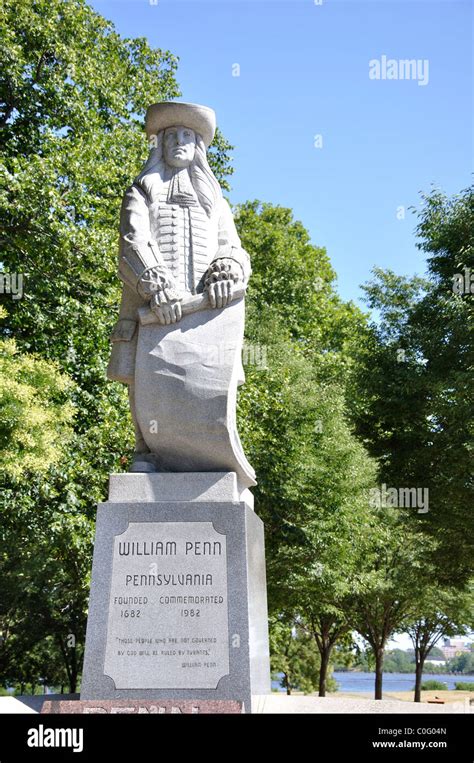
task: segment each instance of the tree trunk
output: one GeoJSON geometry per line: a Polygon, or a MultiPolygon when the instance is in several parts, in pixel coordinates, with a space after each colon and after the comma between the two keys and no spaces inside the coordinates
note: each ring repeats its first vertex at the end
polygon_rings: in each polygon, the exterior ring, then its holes
{"type": "Polygon", "coordinates": [[[330,656],[332,647],[327,645],[320,651],[321,661],[319,676],[319,697],[326,697],[326,686],[327,674],[329,663],[330,656]]]}
{"type": "Polygon", "coordinates": [[[414,702],[421,702],[421,689],[425,657],[423,656],[416,660],[415,683],[415,687],[414,702]]]}
{"type": "Polygon", "coordinates": [[[76,648],[74,647],[72,648],[71,663],[69,677],[70,693],[72,694],[76,693],[78,673],[77,658],[76,648]]]}
{"type": "Polygon", "coordinates": [[[384,653],[383,649],[379,648],[375,650],[375,700],[382,700],[383,667],[384,653]]]}
{"type": "Polygon", "coordinates": [[[58,643],[62,654],[67,675],[70,693],[76,693],[78,673],[77,660],[77,654],[75,646],[70,649],[70,654],[68,653],[68,649],[63,642],[61,638],[58,637],[58,643]]]}
{"type": "Polygon", "coordinates": [[[286,689],[286,693],[289,697],[291,694],[291,686],[289,681],[289,677],[287,673],[284,673],[283,684],[286,689]]]}

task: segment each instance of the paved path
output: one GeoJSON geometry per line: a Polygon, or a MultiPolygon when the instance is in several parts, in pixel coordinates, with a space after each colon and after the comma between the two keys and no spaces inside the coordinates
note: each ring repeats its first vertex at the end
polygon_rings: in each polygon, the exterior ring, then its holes
{"type": "Polygon", "coordinates": [[[289,696],[274,693],[253,698],[253,713],[310,714],[341,713],[346,714],[420,713],[466,713],[470,710],[468,701],[453,702],[442,705],[423,703],[406,702],[394,699],[387,699],[377,700],[362,698],[335,697],[331,696],[322,698],[311,696],[289,696]]]}
{"type": "MultiPolygon", "coordinates": [[[[385,699],[378,701],[366,698],[330,697],[323,698],[302,695],[290,696],[283,694],[271,693],[273,694],[253,697],[253,712],[257,714],[325,714],[329,713],[352,714],[381,714],[388,713],[423,714],[468,713],[474,711],[474,706],[470,707],[469,700],[449,703],[442,705],[423,703],[406,702],[394,699],[385,699]]],[[[78,695],[38,695],[18,697],[0,697],[0,714],[17,713],[39,713],[44,699],[77,699],[78,695]]]]}

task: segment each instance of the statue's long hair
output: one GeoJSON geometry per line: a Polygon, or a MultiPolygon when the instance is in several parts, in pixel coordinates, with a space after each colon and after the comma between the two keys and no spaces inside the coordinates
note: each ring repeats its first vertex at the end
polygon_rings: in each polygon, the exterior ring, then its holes
{"type": "MultiPolygon", "coordinates": [[[[209,218],[217,203],[222,197],[222,192],[218,182],[211,170],[207,158],[205,145],[201,136],[196,133],[196,145],[194,158],[188,169],[192,185],[197,195],[199,201],[209,218]]],[[[163,147],[164,129],[157,134],[145,165],[135,180],[147,194],[151,201],[155,200],[164,182],[165,161],[163,155],[163,147]]]]}

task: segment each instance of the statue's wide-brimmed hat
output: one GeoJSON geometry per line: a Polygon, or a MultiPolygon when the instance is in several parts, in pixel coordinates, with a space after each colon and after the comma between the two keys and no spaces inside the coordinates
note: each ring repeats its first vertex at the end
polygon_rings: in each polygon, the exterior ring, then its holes
{"type": "Polygon", "coordinates": [[[169,101],[152,104],[147,109],[145,121],[145,129],[148,138],[169,127],[181,125],[187,127],[200,134],[207,149],[215,135],[216,123],[216,116],[214,110],[202,105],[190,103],[169,101]]]}

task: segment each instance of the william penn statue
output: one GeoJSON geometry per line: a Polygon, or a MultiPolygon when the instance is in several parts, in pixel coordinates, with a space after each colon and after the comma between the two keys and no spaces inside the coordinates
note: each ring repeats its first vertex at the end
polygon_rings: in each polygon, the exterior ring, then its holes
{"type": "Polygon", "coordinates": [[[251,271],[249,257],[241,245],[230,208],[208,163],[206,153],[215,133],[215,112],[206,106],[179,102],[161,102],[148,107],[145,128],[152,147],[145,167],[124,194],[120,226],[119,276],[123,283],[120,315],[111,338],[113,346],[107,378],[128,384],[131,412],[135,427],[135,452],[131,472],[236,472],[241,496],[255,483],[255,475],[242,450],[236,427],[236,387],[244,381],[241,359],[244,324],[244,295],[251,271]]]}

